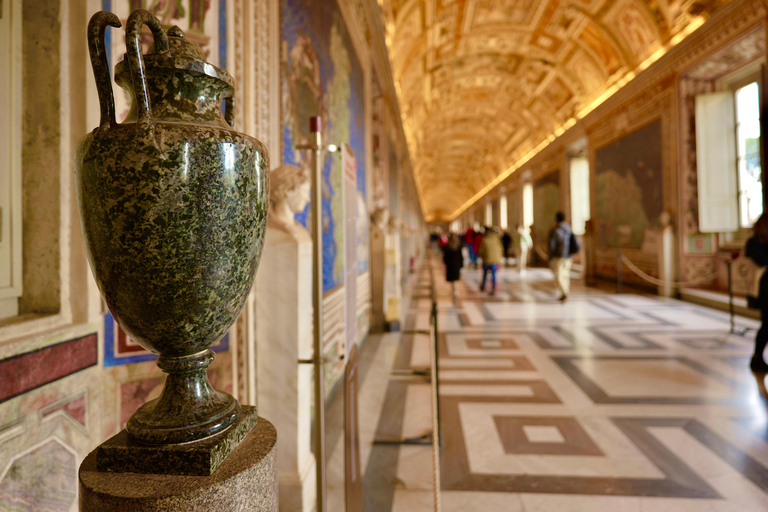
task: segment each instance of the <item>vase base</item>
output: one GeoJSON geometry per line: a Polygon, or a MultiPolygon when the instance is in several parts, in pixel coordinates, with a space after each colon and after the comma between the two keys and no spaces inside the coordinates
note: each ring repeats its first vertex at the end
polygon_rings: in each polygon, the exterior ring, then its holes
{"type": "Polygon", "coordinates": [[[129,435],[125,429],[99,446],[96,451],[96,460],[97,470],[103,472],[125,472],[147,474],[162,474],[204,476],[212,475],[220,465],[255,426],[258,418],[256,406],[242,406],[240,412],[232,425],[222,433],[197,441],[182,444],[152,445],[137,441],[129,435]]]}

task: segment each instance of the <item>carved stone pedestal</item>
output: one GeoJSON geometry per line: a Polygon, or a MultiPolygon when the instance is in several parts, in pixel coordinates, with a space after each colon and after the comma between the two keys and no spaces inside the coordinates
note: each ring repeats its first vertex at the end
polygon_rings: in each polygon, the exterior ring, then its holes
{"type": "Polygon", "coordinates": [[[299,363],[299,359],[310,359],[312,355],[312,242],[308,232],[296,222],[274,225],[271,217],[256,283],[256,333],[257,391],[259,412],[271,418],[280,432],[278,444],[278,464],[280,507],[281,512],[309,512],[315,506],[315,459],[310,450],[311,426],[312,365],[299,363]]]}
{"type": "Polygon", "coordinates": [[[260,416],[255,427],[211,476],[188,476],[151,474],[99,472],[96,467],[96,451],[90,453],[82,463],[79,473],[80,512],[198,512],[218,511],[237,512],[276,512],[278,508],[276,452],[277,433],[273,425],[260,416]]]}
{"type": "Polygon", "coordinates": [[[675,279],[675,241],[674,230],[671,225],[667,225],[659,229],[658,234],[658,258],[659,278],[666,283],[658,286],[658,292],[660,296],[667,297],[673,297],[674,293],[674,289],[672,283],[675,279]]]}
{"type": "Polygon", "coordinates": [[[385,288],[386,266],[386,230],[373,223],[370,229],[370,264],[371,286],[371,330],[374,332],[385,332],[386,322],[385,315],[386,305],[385,288]]]}

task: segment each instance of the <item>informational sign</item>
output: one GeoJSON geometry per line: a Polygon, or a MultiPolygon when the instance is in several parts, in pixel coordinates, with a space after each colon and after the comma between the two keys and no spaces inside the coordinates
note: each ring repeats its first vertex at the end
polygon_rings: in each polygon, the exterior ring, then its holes
{"type": "Polygon", "coordinates": [[[342,151],[343,192],[344,210],[344,277],[345,299],[345,358],[348,362],[352,347],[357,343],[357,291],[356,287],[358,273],[357,248],[357,164],[355,156],[349,144],[342,144],[342,151]]]}
{"type": "Polygon", "coordinates": [[[346,364],[344,386],[345,398],[345,492],[346,512],[364,512],[363,500],[362,473],[360,459],[360,450],[358,408],[358,389],[357,374],[358,366],[357,347],[353,346],[346,364]]]}

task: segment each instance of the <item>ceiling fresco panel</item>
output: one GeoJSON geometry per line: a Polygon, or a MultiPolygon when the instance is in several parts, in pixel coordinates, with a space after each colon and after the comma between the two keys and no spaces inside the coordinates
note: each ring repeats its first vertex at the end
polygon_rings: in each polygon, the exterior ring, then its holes
{"type": "Polygon", "coordinates": [[[635,73],[660,55],[659,51],[688,33],[686,28],[700,25],[724,0],[379,0],[390,58],[402,112],[403,127],[411,155],[418,191],[426,220],[451,220],[513,171],[564,127],[573,123],[595,106],[595,101],[629,73],[635,73]]]}
{"type": "Polygon", "coordinates": [[[598,26],[590,21],[585,25],[576,38],[576,42],[593,55],[601,66],[606,76],[610,76],[619,70],[623,64],[621,56],[615,47],[598,26]]]}
{"type": "Polygon", "coordinates": [[[635,0],[621,0],[616,2],[604,19],[605,25],[610,26],[636,64],[641,62],[660,46],[661,38],[659,31],[646,5],[635,0]]]}

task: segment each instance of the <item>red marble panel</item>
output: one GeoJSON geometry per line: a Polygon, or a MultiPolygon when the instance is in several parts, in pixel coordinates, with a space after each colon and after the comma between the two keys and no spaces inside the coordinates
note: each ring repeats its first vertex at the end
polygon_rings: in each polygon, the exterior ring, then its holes
{"type": "Polygon", "coordinates": [[[86,405],[85,396],[81,395],[71,401],[54,408],[43,413],[44,418],[58,411],[63,411],[84,426],[86,422],[86,405]]]}
{"type": "Polygon", "coordinates": [[[36,388],[52,382],[89,367],[95,366],[98,362],[97,334],[90,335],[68,341],[16,356],[0,361],[0,402],[4,401],[36,388]]]}

